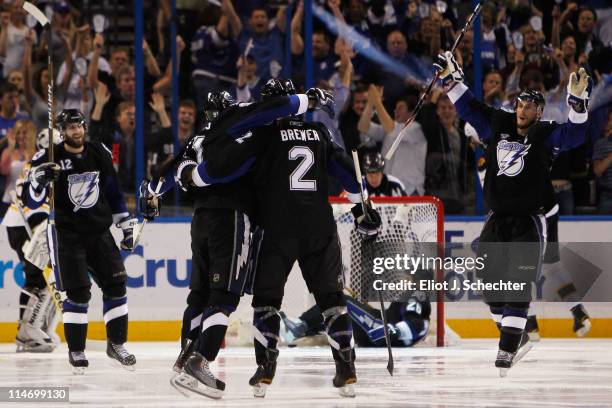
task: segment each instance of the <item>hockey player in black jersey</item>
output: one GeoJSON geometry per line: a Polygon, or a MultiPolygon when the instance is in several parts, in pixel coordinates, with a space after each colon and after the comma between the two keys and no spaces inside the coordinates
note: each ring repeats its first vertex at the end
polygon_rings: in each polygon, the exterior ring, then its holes
{"type": "Polygon", "coordinates": [[[393,176],[383,172],[385,163],[382,154],[378,152],[374,153],[367,153],[364,157],[363,164],[364,171],[366,175],[366,186],[369,196],[407,196],[403,183],[400,180],[393,176]]]}
{"type": "Polygon", "coordinates": [[[103,307],[107,336],[107,355],[128,370],[134,370],[136,358],[126,350],[124,344],[127,339],[128,317],[126,289],[126,271],[118,248],[109,230],[112,223],[123,230],[124,237],[120,244],[123,249],[132,249],[133,228],[136,220],[129,216],[112,163],[111,153],[104,145],[85,141],[86,124],[83,115],[77,109],[66,109],[59,114],[56,121],[64,140],[62,144],[55,147],[55,163],[48,162],[48,149],[40,150],[32,159],[32,167],[24,187],[24,202],[31,208],[36,208],[44,203],[50,181],[56,180],[54,189],[58,248],[50,247],[60,261],[55,270],[58,289],[66,292],[67,298],[63,305],[64,332],[68,345],[70,362],[75,374],[82,374],[88,363],[84,353],[87,333],[87,311],[91,293],[90,272],[103,294],[103,307]]]}
{"type": "MultiPolygon", "coordinates": [[[[252,286],[254,315],[255,350],[258,367],[250,382],[256,396],[262,397],[274,377],[278,352],[277,345],[280,326],[279,311],[284,293],[284,286],[295,260],[299,263],[305,280],[322,312],[327,333],[336,365],[336,375],[332,381],[343,396],[354,396],[353,384],[356,380],[351,322],[346,309],[346,302],[342,294],[343,287],[340,248],[331,206],[328,201],[328,173],[338,177],[355,202],[360,201],[358,184],[354,179],[353,163],[343,151],[333,143],[327,130],[318,124],[308,124],[298,117],[290,117],[258,129],[246,140],[226,146],[225,155],[210,156],[196,168],[210,182],[224,182],[242,176],[255,162],[251,176],[256,195],[256,221],[264,230],[252,286]],[[218,158],[227,156],[237,159],[230,166],[224,165],[218,158]]],[[[262,97],[265,102],[295,92],[289,80],[271,80],[261,90],[262,97]]],[[[367,221],[359,204],[353,208],[359,231],[374,236],[380,224],[380,218],[374,209],[368,208],[372,221],[367,221]]],[[[324,91],[314,88],[307,92],[309,100],[325,107],[332,106],[332,97],[324,91]]]]}
{"type": "Polygon", "coordinates": [[[501,278],[515,282],[525,282],[522,292],[483,292],[494,319],[500,330],[499,350],[495,364],[500,370],[500,375],[505,377],[509,368],[519,360],[529,348],[528,338],[524,330],[531,296],[531,286],[538,274],[544,245],[546,241],[545,194],[549,180],[549,158],[552,152],[564,151],[583,143],[588,115],[587,108],[591,80],[583,69],[571,74],[568,86],[569,121],[564,124],[540,121],[544,104],[544,97],[538,91],[524,90],[519,94],[515,113],[492,108],[477,100],[463,83],[463,72],[449,51],[439,55],[434,65],[460,117],[470,123],[476,130],[481,140],[488,144],[487,155],[487,169],[484,186],[485,199],[491,210],[480,236],[479,256],[488,255],[481,275],[485,281],[491,282],[501,278]],[[500,246],[501,242],[514,244],[500,246]]]}
{"type": "MultiPolygon", "coordinates": [[[[241,178],[234,181],[224,177],[215,179],[218,169],[237,162],[233,156],[225,154],[227,146],[249,143],[255,128],[262,126],[280,117],[301,114],[308,110],[322,107],[320,101],[311,99],[305,94],[275,97],[258,103],[246,104],[230,104],[211,123],[209,128],[193,138],[177,168],[177,177],[181,185],[194,188],[194,214],[192,222],[192,236],[193,268],[200,268],[199,274],[201,282],[192,282],[188,304],[193,305],[195,310],[204,303],[200,333],[196,350],[184,364],[184,374],[176,379],[177,385],[213,398],[220,398],[226,385],[214,376],[208,365],[217,356],[227,328],[230,314],[235,310],[244,291],[250,267],[251,236],[256,232],[250,217],[253,211],[254,202],[253,191],[247,178],[241,178]],[[201,294],[207,286],[210,292],[203,303],[201,294]]],[[[240,170],[252,165],[253,159],[239,165],[240,170]]],[[[223,100],[229,100],[228,93],[221,93],[223,100]]]]}

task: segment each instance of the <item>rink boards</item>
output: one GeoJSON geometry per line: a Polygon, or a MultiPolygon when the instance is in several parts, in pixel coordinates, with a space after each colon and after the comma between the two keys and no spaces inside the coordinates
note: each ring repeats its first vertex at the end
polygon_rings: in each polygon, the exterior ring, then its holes
{"type": "MultiPolygon", "coordinates": [[[[134,253],[124,253],[128,279],[128,298],[130,323],[129,336],[130,340],[150,340],[165,341],[178,339],[180,322],[188,290],[189,272],[191,268],[189,232],[189,219],[169,219],[147,224],[140,243],[134,253]]],[[[14,342],[18,309],[18,291],[23,282],[23,274],[16,255],[9,246],[5,230],[0,233],[0,342],[14,342]]],[[[487,310],[480,302],[446,303],[447,324],[462,337],[492,337],[497,335],[487,310]]],[[[585,218],[571,217],[560,222],[560,236],[562,241],[589,242],[607,242],[612,240],[612,218],[598,217],[585,218]]],[[[547,303],[536,305],[543,336],[558,337],[572,337],[571,323],[566,305],[559,303],[547,303]]],[[[476,239],[482,227],[482,219],[474,217],[456,217],[445,222],[445,242],[471,242],[476,239]]],[[[285,291],[284,311],[289,315],[297,315],[312,303],[299,273],[292,273],[285,291]]],[[[593,319],[593,329],[589,337],[612,337],[612,303],[588,303],[587,307],[593,319]]],[[[104,329],[102,321],[102,305],[100,292],[94,285],[89,311],[90,326],[89,338],[104,338],[104,329]]],[[[233,319],[251,320],[250,301],[248,295],[242,302],[233,319]]]]}

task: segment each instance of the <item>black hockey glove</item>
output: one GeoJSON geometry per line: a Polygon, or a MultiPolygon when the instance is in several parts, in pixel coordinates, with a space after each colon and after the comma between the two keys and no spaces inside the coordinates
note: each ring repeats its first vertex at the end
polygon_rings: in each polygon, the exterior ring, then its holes
{"type": "Polygon", "coordinates": [[[160,210],[161,206],[161,199],[154,194],[149,191],[149,185],[150,181],[146,179],[142,181],[140,187],[140,191],[138,204],[139,210],[143,217],[148,221],[153,221],[155,217],[159,215],[160,210]]]}
{"type": "Polygon", "coordinates": [[[459,82],[463,82],[464,78],[464,74],[461,68],[450,51],[447,51],[443,53],[438,55],[435,60],[433,64],[434,69],[439,73],[439,77],[443,85],[447,85],[454,81],[459,82]]]}
{"type": "Polygon", "coordinates": [[[378,235],[378,230],[381,224],[381,218],[379,214],[371,205],[368,200],[365,204],[366,211],[368,216],[364,215],[362,204],[356,204],[351,210],[352,213],[355,219],[355,224],[357,232],[369,238],[374,238],[378,235]]]}
{"type": "Polygon", "coordinates": [[[60,167],[57,163],[48,162],[40,165],[32,169],[30,173],[30,181],[32,186],[37,193],[42,192],[45,187],[52,181],[58,180],[60,173],[60,167]]]}
{"type": "Polygon", "coordinates": [[[118,222],[116,225],[118,228],[122,229],[123,235],[124,237],[120,244],[121,249],[126,250],[132,251],[134,244],[134,230],[138,224],[138,219],[132,217],[128,215],[118,222]]]}
{"type": "Polygon", "coordinates": [[[327,113],[330,118],[334,118],[335,111],[334,102],[334,98],[333,94],[329,92],[319,88],[311,88],[305,92],[309,100],[309,107],[308,111],[318,110],[322,110],[327,113]]]}

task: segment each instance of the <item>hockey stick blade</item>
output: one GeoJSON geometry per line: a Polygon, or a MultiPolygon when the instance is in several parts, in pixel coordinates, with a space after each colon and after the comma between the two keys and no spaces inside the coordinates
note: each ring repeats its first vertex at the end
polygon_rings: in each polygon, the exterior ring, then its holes
{"type": "Polygon", "coordinates": [[[49,21],[43,12],[37,7],[33,4],[29,2],[25,1],[23,5],[23,9],[25,10],[37,20],[39,24],[44,27],[45,26],[50,23],[49,22],[49,21]]]}

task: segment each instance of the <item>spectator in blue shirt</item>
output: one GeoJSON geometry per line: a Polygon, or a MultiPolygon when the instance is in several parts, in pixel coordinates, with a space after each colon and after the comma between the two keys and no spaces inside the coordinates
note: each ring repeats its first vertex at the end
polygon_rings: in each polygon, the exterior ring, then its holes
{"type": "Polygon", "coordinates": [[[278,77],[284,64],[283,34],[285,27],[285,7],[280,7],[277,14],[275,25],[271,28],[269,18],[266,9],[261,7],[254,7],[251,11],[247,26],[243,25],[235,11],[230,0],[224,0],[223,5],[235,31],[238,35],[239,52],[241,56],[250,55],[255,59],[257,66],[257,75],[265,81],[268,79],[278,77]]]}

